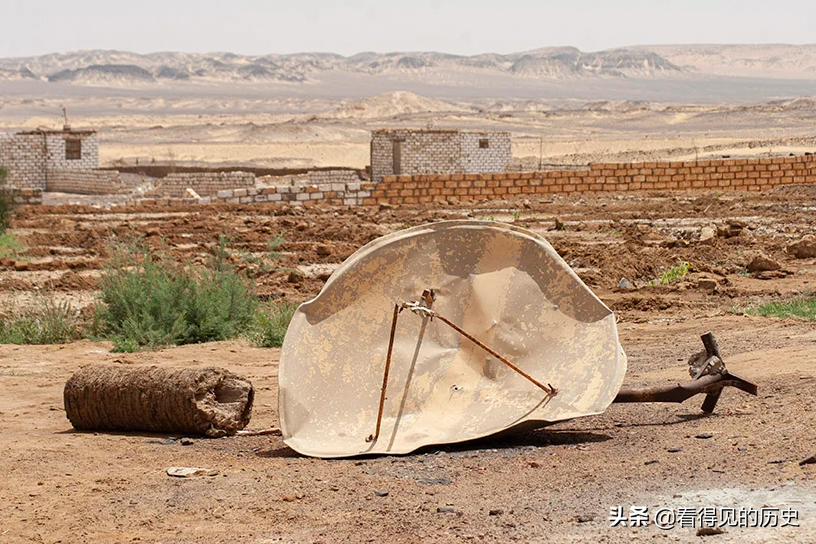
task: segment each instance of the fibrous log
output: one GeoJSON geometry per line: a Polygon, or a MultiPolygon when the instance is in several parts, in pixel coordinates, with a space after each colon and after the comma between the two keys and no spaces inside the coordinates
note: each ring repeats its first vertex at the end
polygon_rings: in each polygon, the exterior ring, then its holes
{"type": "Polygon", "coordinates": [[[244,378],[220,368],[189,369],[184,368],[134,367],[100,365],[86,367],[73,375],[64,386],[64,405],[68,418],[76,430],[135,431],[161,432],[221,436],[234,433],[246,426],[250,420],[254,391],[251,383],[244,378]]]}

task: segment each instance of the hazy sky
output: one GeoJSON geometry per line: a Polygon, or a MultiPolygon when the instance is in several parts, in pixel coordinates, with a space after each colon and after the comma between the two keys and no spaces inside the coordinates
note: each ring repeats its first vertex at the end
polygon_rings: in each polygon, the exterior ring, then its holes
{"type": "Polygon", "coordinates": [[[431,50],[463,54],[487,52],[507,53],[554,45],[572,45],[586,51],[641,44],[698,43],[816,43],[816,0],[780,1],[758,0],[721,1],[713,0],[605,0],[493,0],[401,0],[310,0],[267,1],[255,0],[128,0],[0,0],[0,57],[23,56],[83,49],[114,49],[139,52],[172,51],[206,52],[227,51],[244,54],[282,53],[316,51],[341,53],[431,50]]]}

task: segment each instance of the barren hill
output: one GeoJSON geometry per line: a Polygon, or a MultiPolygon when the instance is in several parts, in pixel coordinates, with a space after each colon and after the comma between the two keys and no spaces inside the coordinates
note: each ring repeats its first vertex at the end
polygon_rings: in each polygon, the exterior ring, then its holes
{"type": "Polygon", "coordinates": [[[36,57],[0,59],[0,79],[17,79],[24,78],[92,85],[144,84],[164,81],[239,82],[302,82],[318,79],[327,73],[340,72],[372,76],[421,76],[431,80],[450,72],[500,75],[538,79],[566,79],[596,77],[624,78],[628,77],[649,78],[683,74],[685,70],[653,52],[627,49],[585,53],[571,47],[543,49],[506,55],[490,54],[460,56],[434,52],[381,53],[362,53],[347,57],[325,53],[310,53],[283,55],[244,56],[227,53],[199,54],[165,52],[142,55],[126,52],[93,50],[44,55],[36,57]]]}
{"type": "Polygon", "coordinates": [[[658,46],[638,46],[594,52],[583,52],[573,47],[552,47],[511,54],[484,54],[464,56],[435,52],[360,53],[349,57],[328,53],[304,53],[281,55],[246,56],[229,53],[195,53],[161,52],[142,55],[128,52],[94,50],[51,54],[33,57],[0,59],[0,81],[35,80],[97,86],[115,86],[187,83],[259,83],[270,82],[299,83],[322,80],[332,75],[342,74],[372,78],[409,78],[415,81],[468,83],[474,77],[498,77],[514,79],[549,81],[603,78],[608,80],[685,78],[720,76],[786,79],[816,79],[816,45],[663,45],[658,46]]]}
{"type": "Polygon", "coordinates": [[[766,44],[764,45],[684,45],[644,46],[632,48],[639,51],[650,51],[687,70],[704,74],[751,77],[805,79],[816,79],[816,44],[803,45],[766,44]]]}
{"type": "Polygon", "coordinates": [[[392,92],[363,99],[350,101],[345,103],[335,110],[322,116],[329,119],[373,119],[420,113],[461,112],[467,111],[466,109],[440,100],[421,96],[408,92],[392,92]]]}

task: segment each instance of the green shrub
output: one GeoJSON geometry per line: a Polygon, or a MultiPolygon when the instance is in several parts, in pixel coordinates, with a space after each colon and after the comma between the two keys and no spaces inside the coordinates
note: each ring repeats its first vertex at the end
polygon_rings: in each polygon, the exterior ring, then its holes
{"type": "Polygon", "coordinates": [[[36,298],[34,303],[22,310],[16,310],[13,314],[0,318],[0,344],[54,344],[70,342],[83,336],[77,311],[67,302],[56,302],[54,298],[42,295],[36,298]]]}
{"type": "Polygon", "coordinates": [[[277,263],[281,258],[282,254],[279,249],[281,245],[285,243],[283,236],[279,234],[266,243],[267,251],[264,253],[257,255],[243,249],[230,249],[230,239],[222,234],[219,238],[219,244],[216,251],[220,253],[222,259],[231,262],[241,261],[247,265],[243,273],[252,278],[275,271],[281,270],[277,263]]]}
{"type": "Polygon", "coordinates": [[[0,167],[0,234],[3,234],[9,228],[11,217],[13,210],[13,197],[10,191],[9,191],[4,187],[7,175],[7,172],[4,168],[0,167]]]}
{"type": "Polygon", "coordinates": [[[10,226],[11,217],[13,210],[13,194],[4,186],[7,176],[7,172],[4,168],[0,167],[0,258],[15,257],[24,248],[11,233],[6,232],[10,226]]]}
{"type": "Polygon", "coordinates": [[[253,326],[248,339],[260,347],[281,347],[290,322],[299,304],[285,301],[278,301],[259,307],[256,313],[253,322],[253,326]]]}
{"type": "Polygon", "coordinates": [[[5,258],[9,257],[16,258],[18,255],[24,248],[12,233],[8,232],[0,232],[0,258],[5,258]]]}
{"type": "Polygon", "coordinates": [[[770,317],[787,318],[794,317],[801,318],[810,321],[816,321],[816,293],[808,296],[796,298],[784,301],[768,302],[746,310],[746,314],[770,317]]]}
{"type": "Polygon", "coordinates": [[[662,273],[659,279],[650,281],[650,285],[668,285],[683,278],[687,274],[690,269],[690,263],[681,260],[677,265],[670,268],[662,273]]]}
{"type": "Polygon", "coordinates": [[[249,281],[230,264],[223,239],[207,267],[197,268],[185,263],[175,263],[163,252],[152,252],[138,242],[113,247],[112,257],[101,280],[101,303],[97,319],[99,332],[115,342],[115,349],[122,351],[133,351],[137,348],[216,341],[235,337],[246,330],[251,323],[257,303],[249,281]]]}

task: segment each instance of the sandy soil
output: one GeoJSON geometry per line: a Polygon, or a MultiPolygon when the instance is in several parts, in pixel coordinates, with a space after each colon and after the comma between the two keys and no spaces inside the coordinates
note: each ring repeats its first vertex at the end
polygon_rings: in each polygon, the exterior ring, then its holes
{"type": "Polygon", "coordinates": [[[254,348],[241,342],[223,342],[133,354],[110,354],[110,344],[84,341],[62,346],[0,346],[0,470],[5,475],[0,486],[0,542],[602,542],[699,541],[693,529],[610,528],[610,506],[689,507],[776,507],[797,509],[801,527],[732,529],[710,539],[725,542],[806,542],[816,540],[816,465],[799,465],[798,461],[816,452],[812,400],[816,378],[816,327],[808,322],[745,316],[738,310],[761,301],[811,292],[816,276],[816,259],[796,260],[784,251],[788,243],[816,230],[811,217],[816,205],[816,188],[782,187],[768,194],[654,194],[484,203],[475,208],[412,209],[312,209],[229,206],[102,210],[74,205],[21,210],[13,229],[28,249],[19,258],[3,260],[0,287],[9,305],[31,303],[33,292],[52,291],[80,306],[91,302],[110,238],[140,231],[151,245],[163,243],[178,258],[202,259],[223,231],[239,249],[259,253],[276,233],[285,232],[279,270],[255,272],[260,293],[299,301],[315,295],[332,269],[362,244],[382,234],[427,221],[471,216],[513,222],[543,233],[566,260],[618,315],[621,340],[630,362],[626,385],[643,386],[686,381],[686,358],[700,348],[699,334],[714,330],[729,368],[759,383],[759,397],[726,390],[714,416],[701,416],[698,399],[679,405],[612,405],[604,415],[567,422],[519,436],[424,450],[412,455],[327,461],[300,457],[275,436],[199,439],[186,447],[167,435],[73,433],[62,408],[62,386],[74,370],[91,363],[222,366],[251,378],[258,392],[251,428],[277,426],[276,399],[278,350],[254,348]],[[683,260],[692,264],[688,276],[668,286],[648,286],[661,272],[683,260]],[[758,252],[779,261],[782,271],[749,275],[744,266],[758,252]],[[196,466],[218,471],[218,476],[177,479],[165,475],[168,466],[196,466]],[[707,244],[699,242],[700,227],[731,222],[734,231],[707,244]],[[298,267],[307,279],[293,283],[287,270],[298,267]],[[704,277],[718,282],[714,292],[698,287],[704,277]],[[631,279],[637,289],[617,289],[620,277],[631,279]],[[552,230],[557,217],[566,230],[552,230]]]}

